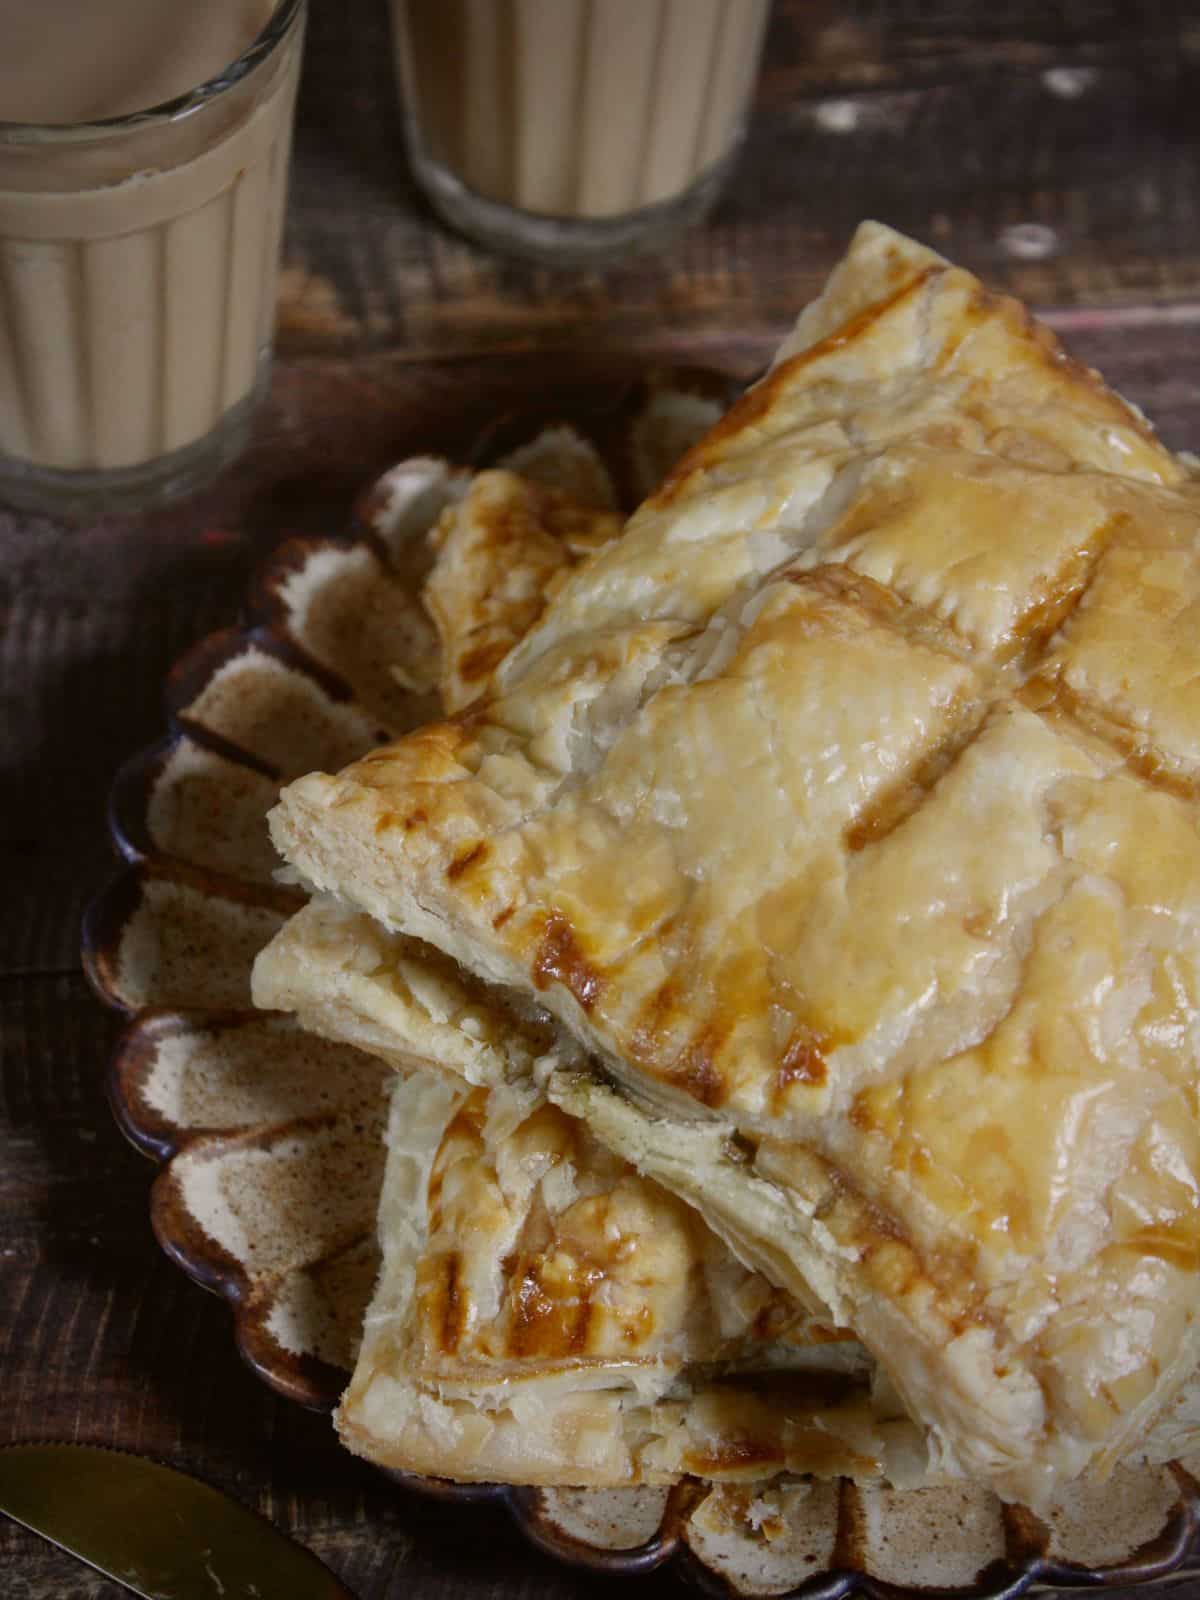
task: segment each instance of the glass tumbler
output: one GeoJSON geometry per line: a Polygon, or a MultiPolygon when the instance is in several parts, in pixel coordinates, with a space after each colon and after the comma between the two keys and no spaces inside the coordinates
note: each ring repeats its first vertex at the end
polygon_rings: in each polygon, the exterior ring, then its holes
{"type": "Polygon", "coordinates": [[[443,220],[484,245],[552,264],[589,264],[662,243],[711,208],[737,153],[757,70],[771,0],[391,0],[394,38],[411,164],[424,191],[443,220]]]}
{"type": "Polygon", "coordinates": [[[0,124],[0,501],[68,519],[153,506],[197,488],[242,451],[268,380],[294,103],[305,18],[305,0],[280,0],[254,42],[217,77],[154,109],[86,124],[0,124]]]}

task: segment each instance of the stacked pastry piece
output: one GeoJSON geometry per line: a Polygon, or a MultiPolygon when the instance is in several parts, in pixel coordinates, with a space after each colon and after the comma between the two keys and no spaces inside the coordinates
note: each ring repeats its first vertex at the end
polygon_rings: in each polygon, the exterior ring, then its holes
{"type": "Polygon", "coordinates": [[[353,1448],[427,1472],[563,1483],[658,1481],[682,1473],[846,1472],[910,1483],[961,1475],[1038,1505],[1064,1480],[1188,1443],[1198,1343],[1200,854],[1195,797],[1200,767],[1200,495],[1143,421],[1012,304],[890,230],[867,225],[764,379],[692,451],[619,534],[504,477],[482,477],[444,525],[431,607],[443,631],[449,717],[333,775],[313,774],[288,788],[271,821],[279,849],[320,895],[259,959],[256,996],[400,1066],[382,1232],[386,1264],[340,1424],[353,1448]]]}
{"type": "MultiPolygon", "coordinates": [[[[927,1469],[921,1438],[859,1344],[811,1300],[803,1305],[739,1263],[694,1210],[607,1149],[545,1096],[544,1076],[564,1059],[564,1046],[548,1014],[509,1005],[451,958],[332,897],[316,895],[262,954],[254,970],[257,1003],[296,1014],[307,1029],[371,1053],[396,1067],[379,1233],[384,1268],[367,1320],[359,1365],[337,1420],[349,1447],[393,1468],[467,1480],[602,1486],[672,1482],[684,1475],[753,1481],[780,1471],[923,1481],[927,1469]]],[[[423,595],[441,636],[440,695],[447,709],[460,711],[485,695],[493,668],[536,620],[570,567],[619,533],[620,520],[508,472],[480,474],[434,529],[434,561],[423,595]]]]}

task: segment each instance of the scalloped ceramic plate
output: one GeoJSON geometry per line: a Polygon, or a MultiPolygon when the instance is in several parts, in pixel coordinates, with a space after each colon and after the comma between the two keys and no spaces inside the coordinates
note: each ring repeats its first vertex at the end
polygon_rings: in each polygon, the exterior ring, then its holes
{"type": "MultiPolygon", "coordinates": [[[[248,980],[253,957],[300,899],[275,883],[265,816],[283,782],[314,768],[334,769],[432,714],[436,639],[416,599],[426,548],[421,536],[466,483],[471,469],[418,458],[390,470],[359,499],[350,538],[290,541],[276,551],[252,587],[249,626],[206,638],[171,671],[166,688],[170,734],[122,768],[110,794],[110,829],[127,868],[89,910],[84,933],[85,966],[101,998],[130,1017],[110,1065],[110,1098],[120,1127],[161,1169],[151,1191],[151,1218],[161,1246],[198,1282],[230,1301],[240,1350],[264,1382],[309,1407],[331,1407],[345,1382],[377,1266],[373,1220],[382,1171],[387,1070],[354,1051],[306,1036],[290,1020],[252,1010],[248,980]]],[[[686,1481],[672,1490],[550,1491],[404,1480],[445,1498],[504,1500],[532,1542],[573,1563],[625,1574],[674,1563],[714,1594],[842,1596],[858,1588],[880,1595],[920,1589],[999,1598],[1033,1586],[1149,1581],[1184,1572],[1200,1519],[1197,1485],[1179,1468],[1120,1469],[1104,1488],[1075,1488],[1044,1521],[970,1486],[901,1493],[837,1482],[715,1487],[686,1481]]],[[[601,506],[632,507],[729,402],[733,386],[711,371],[681,369],[652,376],[586,419],[503,419],[471,456],[476,465],[504,463],[601,506]]]]}

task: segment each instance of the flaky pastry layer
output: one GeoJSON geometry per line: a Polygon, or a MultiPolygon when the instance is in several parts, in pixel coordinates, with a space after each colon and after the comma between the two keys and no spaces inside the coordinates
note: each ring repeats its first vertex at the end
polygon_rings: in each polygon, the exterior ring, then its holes
{"type": "Polygon", "coordinates": [[[689,1207],[597,1145],[585,1129],[530,1089],[468,1089],[444,1077],[416,1074],[398,1081],[392,1097],[388,1162],[380,1208],[383,1269],[366,1321],[360,1359],[335,1421],[348,1447],[384,1465],[463,1480],[601,1486],[672,1482],[685,1472],[717,1480],[755,1479],[783,1471],[921,1483],[931,1476],[920,1433],[871,1380],[854,1342],[826,1340],[760,1277],[737,1264],[689,1207]]]}

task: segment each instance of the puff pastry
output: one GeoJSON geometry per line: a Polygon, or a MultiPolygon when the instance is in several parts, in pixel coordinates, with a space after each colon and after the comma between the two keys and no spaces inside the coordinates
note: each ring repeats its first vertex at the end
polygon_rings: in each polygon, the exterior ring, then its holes
{"type": "Polygon", "coordinates": [[[532,1079],[542,1059],[554,1050],[559,1060],[564,1053],[551,1018],[528,1011],[522,1016],[500,1003],[491,990],[449,958],[420,941],[389,933],[376,920],[331,897],[317,895],[285,924],[257,958],[253,970],[253,998],[257,1007],[293,1013],[306,1030],[374,1055],[399,1070],[436,1072],[481,1087],[532,1079]]]}
{"type": "Polygon", "coordinates": [[[508,470],[492,470],[475,475],[460,503],[447,508],[433,530],[434,565],[423,587],[423,601],[438,631],[440,643],[440,694],[445,711],[458,712],[486,691],[496,666],[541,616],[548,599],[574,565],[618,534],[622,521],[613,511],[585,505],[563,492],[508,470]]]}
{"type": "Polygon", "coordinates": [[[872,1378],[860,1346],[823,1329],[728,1254],[694,1211],[599,1146],[582,1125],[547,1103],[533,1088],[470,1089],[434,1075],[414,1074],[396,1081],[389,1130],[389,1157],[379,1215],[384,1267],[366,1321],[360,1358],[335,1420],[344,1443],[381,1464],[463,1480],[604,1486],[672,1482],[683,1472],[718,1480],[753,1480],[779,1471],[923,1481],[930,1471],[920,1433],[872,1378]]]}
{"type": "Polygon", "coordinates": [[[365,1049],[404,1071],[394,1092],[379,1230],[384,1266],[365,1324],[362,1351],[336,1421],[348,1448],[390,1467],[459,1479],[605,1486],[672,1481],[685,1472],[715,1480],[755,1479],[781,1471],[882,1479],[913,1487],[938,1477],[921,1436],[856,1339],[739,1263],[694,1211],[596,1142],[583,1125],[548,1103],[538,1087],[537,1046],[551,1043],[543,1022],[512,1017],[487,991],[444,959],[330,899],[318,897],[292,919],[259,960],[255,976],[258,1003],[294,1011],[309,1030],[365,1049]]]}
{"type": "Polygon", "coordinates": [[[277,845],[310,880],[396,931],[428,942],[519,1003],[538,1002],[594,1063],[560,1075],[552,1093],[604,1141],[696,1207],[739,1253],[797,1296],[815,1296],[874,1353],[946,1466],[1037,1505],[1065,1478],[1133,1450],[1196,1366],[1200,1191],[1197,1085],[1200,713],[1196,611],[1200,496],[1145,422],[1014,305],[890,230],[867,224],[769,373],[682,463],[615,541],[570,572],[543,616],[499,666],[489,698],[455,720],[420,730],[332,777],[314,773],[289,787],[271,819],[277,845]]]}

